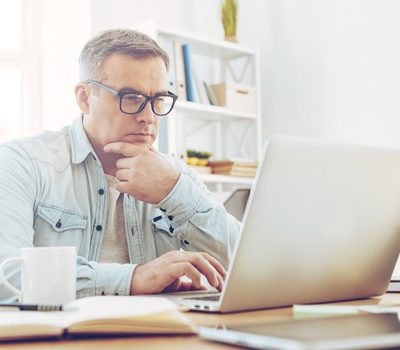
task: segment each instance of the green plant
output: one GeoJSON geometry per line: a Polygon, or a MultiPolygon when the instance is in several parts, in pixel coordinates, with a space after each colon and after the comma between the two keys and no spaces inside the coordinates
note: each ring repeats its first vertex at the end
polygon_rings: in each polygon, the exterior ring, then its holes
{"type": "Polygon", "coordinates": [[[206,159],[210,158],[212,154],[211,152],[206,152],[207,151],[203,152],[199,152],[198,157],[198,158],[202,159],[206,159]]]}
{"type": "Polygon", "coordinates": [[[236,36],[237,14],[237,0],[222,0],[221,5],[221,18],[224,29],[225,35],[227,37],[234,37],[236,36]]]}
{"type": "Polygon", "coordinates": [[[207,159],[213,154],[210,152],[204,152],[193,150],[187,150],[186,153],[188,158],[192,158],[207,159]]]}

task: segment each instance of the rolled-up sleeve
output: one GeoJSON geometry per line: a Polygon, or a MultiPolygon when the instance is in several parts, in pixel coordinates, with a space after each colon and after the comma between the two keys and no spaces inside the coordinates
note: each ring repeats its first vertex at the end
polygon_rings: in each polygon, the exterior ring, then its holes
{"type": "Polygon", "coordinates": [[[131,282],[133,273],[137,265],[129,264],[107,263],[99,263],[87,260],[82,257],[78,257],[77,262],[77,298],[98,295],[130,295],[131,282]]]}
{"type": "Polygon", "coordinates": [[[167,196],[159,203],[155,205],[172,218],[171,223],[171,231],[180,233],[186,250],[195,251],[204,251],[216,257],[226,268],[228,265],[240,232],[240,222],[230,215],[226,211],[222,204],[218,202],[207,188],[194,173],[191,169],[185,169],[181,173],[177,183],[167,196]]]}

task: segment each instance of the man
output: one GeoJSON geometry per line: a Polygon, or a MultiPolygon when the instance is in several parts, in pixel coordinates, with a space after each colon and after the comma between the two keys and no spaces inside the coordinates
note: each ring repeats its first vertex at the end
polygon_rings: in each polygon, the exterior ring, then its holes
{"type": "MultiPolygon", "coordinates": [[[[218,204],[192,171],[181,162],[158,152],[153,148],[160,120],[172,110],[177,97],[166,90],[166,76],[169,63],[167,54],[148,36],[132,30],[109,30],[90,40],[80,54],[80,82],[75,89],[76,98],[83,115],[59,132],[50,132],[31,138],[8,142],[0,147],[0,262],[9,257],[18,255],[22,246],[76,246],[79,256],[77,262],[77,297],[110,294],[126,295],[156,293],[171,291],[202,289],[201,275],[205,275],[211,285],[221,290],[232,248],[239,233],[239,223],[218,204]],[[181,276],[187,276],[190,280],[182,281],[181,276]]],[[[19,286],[19,275],[10,269],[10,281],[19,286]]],[[[4,288],[0,288],[0,300],[13,298],[4,288]]]]}

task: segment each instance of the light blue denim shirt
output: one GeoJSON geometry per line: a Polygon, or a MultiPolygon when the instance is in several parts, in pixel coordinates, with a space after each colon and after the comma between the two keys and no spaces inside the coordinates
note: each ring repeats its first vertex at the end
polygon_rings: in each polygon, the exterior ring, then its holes
{"type": "MultiPolygon", "coordinates": [[[[168,196],[156,205],[147,204],[125,193],[123,202],[126,234],[130,260],[130,264],[98,263],[106,224],[108,199],[107,182],[102,166],[87,137],[82,124],[82,117],[78,117],[72,124],[56,132],[46,132],[35,137],[10,141],[0,146],[0,262],[9,257],[18,256],[21,247],[42,246],[75,246],[78,252],[77,267],[77,297],[107,294],[129,295],[131,280],[136,265],[148,262],[169,251],[182,248],[187,251],[206,251],[227,267],[235,243],[239,234],[240,223],[226,212],[223,206],[217,202],[191,169],[182,162],[166,155],[165,156],[181,174],[177,183],[168,196]]],[[[0,286],[0,300],[9,300],[14,298],[5,287],[0,286]]],[[[9,273],[14,276],[9,280],[16,286],[20,286],[19,272],[10,268],[9,273]]]]}

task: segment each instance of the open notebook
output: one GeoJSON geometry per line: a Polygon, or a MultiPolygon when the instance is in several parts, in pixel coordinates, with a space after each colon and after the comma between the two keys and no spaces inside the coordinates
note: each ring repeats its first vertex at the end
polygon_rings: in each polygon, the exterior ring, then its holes
{"type": "Polygon", "coordinates": [[[53,337],[59,337],[65,335],[88,334],[195,334],[195,327],[184,314],[180,313],[175,304],[163,298],[158,298],[134,296],[129,297],[121,296],[95,296],[76,300],[65,307],[66,311],[53,312],[5,311],[0,312],[0,340],[8,340],[53,337]]]}

